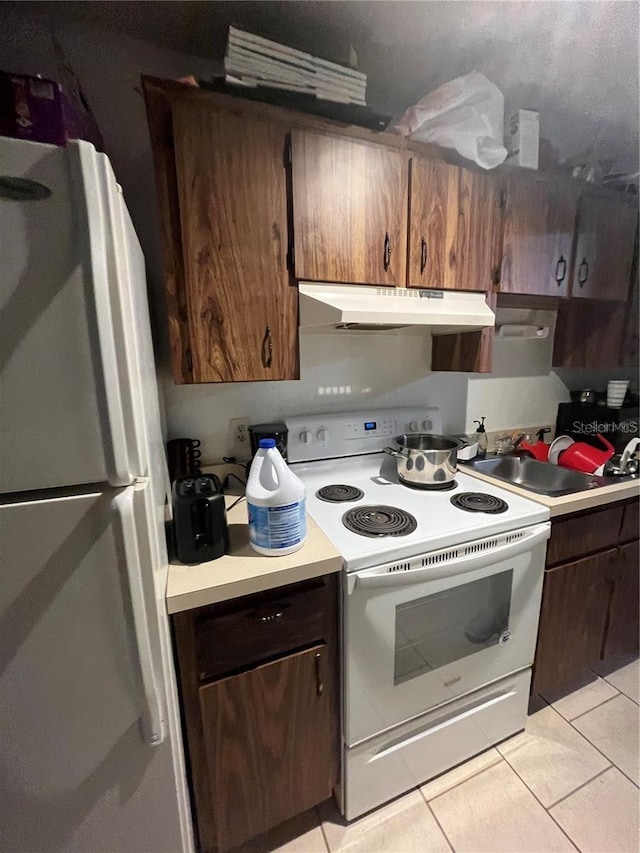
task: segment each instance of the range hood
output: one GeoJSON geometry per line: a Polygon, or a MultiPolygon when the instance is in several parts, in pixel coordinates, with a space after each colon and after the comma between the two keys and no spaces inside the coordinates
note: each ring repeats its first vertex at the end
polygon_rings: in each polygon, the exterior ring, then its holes
{"type": "Polygon", "coordinates": [[[388,331],[410,327],[426,327],[435,335],[472,331],[494,326],[496,317],[487,305],[484,292],[472,292],[380,287],[299,282],[300,327],[312,331],[327,331],[333,329],[349,331],[388,331]]]}

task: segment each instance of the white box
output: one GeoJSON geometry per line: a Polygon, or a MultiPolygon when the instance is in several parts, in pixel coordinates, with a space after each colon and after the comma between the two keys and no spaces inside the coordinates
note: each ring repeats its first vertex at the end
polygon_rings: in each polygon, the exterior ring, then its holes
{"type": "Polygon", "coordinates": [[[508,161],[523,168],[538,169],[539,139],[539,112],[521,109],[511,117],[509,124],[509,133],[506,146],[509,152],[508,161]]]}

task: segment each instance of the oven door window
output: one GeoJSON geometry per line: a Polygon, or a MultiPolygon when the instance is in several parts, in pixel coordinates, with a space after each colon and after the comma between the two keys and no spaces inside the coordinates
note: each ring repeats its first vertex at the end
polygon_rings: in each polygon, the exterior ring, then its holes
{"type": "Polygon", "coordinates": [[[469,656],[508,639],[505,633],[509,625],[513,571],[509,570],[497,574],[398,605],[396,609],[394,679],[396,685],[469,656]]]}

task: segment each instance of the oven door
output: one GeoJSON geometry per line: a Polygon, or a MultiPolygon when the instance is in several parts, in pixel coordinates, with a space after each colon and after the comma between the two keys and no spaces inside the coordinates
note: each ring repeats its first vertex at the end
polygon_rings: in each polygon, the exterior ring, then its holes
{"type": "Polygon", "coordinates": [[[547,540],[550,534],[549,522],[418,557],[409,561],[359,571],[346,576],[345,627],[345,741],[348,747],[435,707],[531,665],[534,657],[547,540]]]}

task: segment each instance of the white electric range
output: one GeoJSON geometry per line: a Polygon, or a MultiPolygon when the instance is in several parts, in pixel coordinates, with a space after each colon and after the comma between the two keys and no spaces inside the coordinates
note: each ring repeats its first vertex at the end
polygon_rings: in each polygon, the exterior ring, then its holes
{"type": "Polygon", "coordinates": [[[343,811],[349,820],[442,772],[522,729],[526,718],[531,670],[535,649],[547,539],[550,533],[548,508],[458,471],[453,485],[443,490],[422,490],[398,482],[395,459],[382,452],[395,435],[410,432],[442,433],[440,411],[429,407],[288,418],[288,463],[306,487],[307,511],[343,555],[343,811]]]}

